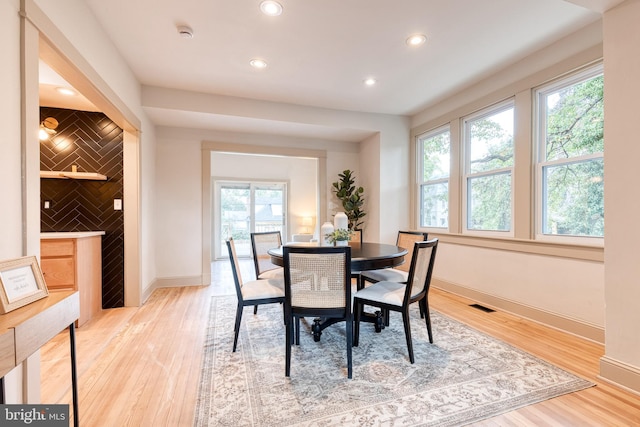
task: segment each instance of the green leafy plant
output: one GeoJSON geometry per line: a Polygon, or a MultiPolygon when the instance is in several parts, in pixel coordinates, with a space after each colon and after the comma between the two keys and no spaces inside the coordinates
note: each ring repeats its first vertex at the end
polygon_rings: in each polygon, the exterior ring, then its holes
{"type": "Polygon", "coordinates": [[[332,184],[333,186],[332,190],[341,203],[344,211],[349,221],[349,230],[360,229],[363,223],[362,219],[366,214],[363,210],[364,198],[363,196],[364,190],[362,186],[355,187],[355,178],[352,172],[348,169],[337,175],[340,179],[332,184]]]}
{"type": "Polygon", "coordinates": [[[352,234],[351,230],[345,229],[339,229],[335,230],[331,233],[327,233],[325,236],[330,243],[334,243],[337,241],[341,241],[350,240],[351,234],[352,234]]]}

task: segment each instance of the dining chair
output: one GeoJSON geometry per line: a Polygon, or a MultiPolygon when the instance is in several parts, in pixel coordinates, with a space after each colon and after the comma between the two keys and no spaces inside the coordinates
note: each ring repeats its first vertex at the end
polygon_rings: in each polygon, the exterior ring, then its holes
{"type": "Polygon", "coordinates": [[[380,281],[393,281],[401,283],[406,283],[408,278],[408,273],[410,268],[412,257],[413,246],[415,242],[424,241],[428,240],[428,233],[415,231],[398,231],[396,246],[407,249],[408,253],[405,256],[405,263],[393,268],[364,271],[361,273],[359,287],[364,287],[367,282],[374,283],[380,281]]]}
{"type": "Polygon", "coordinates": [[[253,259],[256,277],[258,279],[283,279],[282,267],[279,267],[272,263],[268,250],[282,246],[281,234],[280,231],[275,231],[271,232],[253,232],[250,234],[253,259]]]}
{"type": "Polygon", "coordinates": [[[286,377],[290,377],[291,357],[291,350],[293,339],[299,345],[299,318],[304,317],[318,317],[311,328],[318,327],[321,321],[335,323],[344,321],[346,330],[347,360],[347,378],[352,379],[352,361],[353,317],[351,307],[351,289],[350,274],[351,250],[350,246],[336,247],[302,247],[284,246],[283,251],[285,286],[285,293],[286,354],[285,373],[286,377]]]}
{"type": "MultiPolygon", "coordinates": [[[[276,281],[272,283],[284,288],[284,279],[282,267],[277,266],[271,262],[271,258],[267,251],[282,246],[281,234],[280,231],[272,231],[270,232],[253,232],[250,234],[252,253],[256,279],[271,279],[276,281]]],[[[254,306],[254,314],[257,314],[257,306],[254,306]]]]}
{"type": "Polygon", "coordinates": [[[274,279],[261,279],[250,281],[245,283],[242,279],[234,242],[230,237],[226,242],[232,269],[235,285],[237,297],[237,306],[234,330],[234,335],[233,352],[237,351],[236,350],[243,310],[244,307],[252,305],[255,307],[258,305],[276,303],[284,303],[285,296],[283,288],[274,283],[274,279]]]}
{"type": "Polygon", "coordinates": [[[405,334],[410,362],[414,364],[414,357],[410,326],[410,317],[409,310],[412,303],[418,302],[426,320],[429,342],[433,344],[433,339],[428,300],[428,295],[438,242],[438,238],[429,241],[415,242],[412,252],[412,258],[406,285],[398,282],[390,281],[379,281],[356,292],[354,296],[354,331],[353,346],[359,346],[360,323],[364,305],[379,307],[384,312],[394,311],[402,313],[405,334]]]}
{"type": "MultiPolygon", "coordinates": [[[[396,246],[404,248],[408,250],[404,263],[394,268],[371,270],[361,272],[358,278],[358,290],[366,285],[366,282],[375,283],[379,281],[391,281],[406,284],[413,253],[413,246],[415,242],[428,240],[428,233],[416,231],[398,231],[396,246]]],[[[388,313],[385,313],[385,326],[389,326],[389,320],[388,313]]],[[[424,316],[424,314],[421,310],[421,315],[424,316]]]]}

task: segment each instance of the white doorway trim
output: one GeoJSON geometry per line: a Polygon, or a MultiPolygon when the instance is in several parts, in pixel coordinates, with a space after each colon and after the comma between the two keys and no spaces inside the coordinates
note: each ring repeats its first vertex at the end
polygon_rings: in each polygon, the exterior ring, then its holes
{"type": "Polygon", "coordinates": [[[318,192],[318,208],[320,216],[318,220],[324,222],[327,210],[327,155],[325,150],[318,150],[289,147],[283,147],[203,141],[201,146],[202,154],[202,276],[203,284],[211,284],[212,237],[212,215],[213,204],[211,188],[212,184],[211,173],[211,152],[215,152],[270,155],[313,158],[318,160],[317,178],[318,192]]]}

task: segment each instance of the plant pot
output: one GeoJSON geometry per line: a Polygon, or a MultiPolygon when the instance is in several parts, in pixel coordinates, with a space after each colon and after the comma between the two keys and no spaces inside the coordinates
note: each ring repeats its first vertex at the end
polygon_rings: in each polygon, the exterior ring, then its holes
{"type": "Polygon", "coordinates": [[[349,241],[347,240],[339,240],[335,242],[335,246],[348,246],[349,241]]]}

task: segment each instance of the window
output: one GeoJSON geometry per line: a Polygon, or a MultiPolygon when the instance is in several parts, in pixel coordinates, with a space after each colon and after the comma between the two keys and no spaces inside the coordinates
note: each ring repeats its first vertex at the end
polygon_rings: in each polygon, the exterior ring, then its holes
{"type": "Polygon", "coordinates": [[[464,185],[465,189],[465,218],[466,230],[508,232],[512,230],[512,181],[514,161],[513,135],[514,123],[514,108],[512,100],[481,111],[464,119],[465,165],[464,185]]]}
{"type": "Polygon", "coordinates": [[[545,236],[563,236],[604,237],[604,164],[603,160],[604,144],[604,105],[603,101],[604,85],[602,66],[597,66],[552,83],[536,90],[538,164],[537,169],[538,232],[545,236]]]}
{"type": "Polygon", "coordinates": [[[420,227],[448,228],[450,157],[450,131],[448,126],[417,136],[419,159],[418,175],[419,201],[419,215],[420,227]]]}
{"type": "Polygon", "coordinates": [[[219,237],[215,247],[216,253],[227,256],[225,240],[230,236],[234,239],[238,256],[251,256],[250,237],[250,232],[280,231],[282,236],[286,235],[286,228],[284,212],[286,212],[287,187],[285,183],[250,182],[216,181],[215,187],[219,221],[217,234],[219,237]]]}

